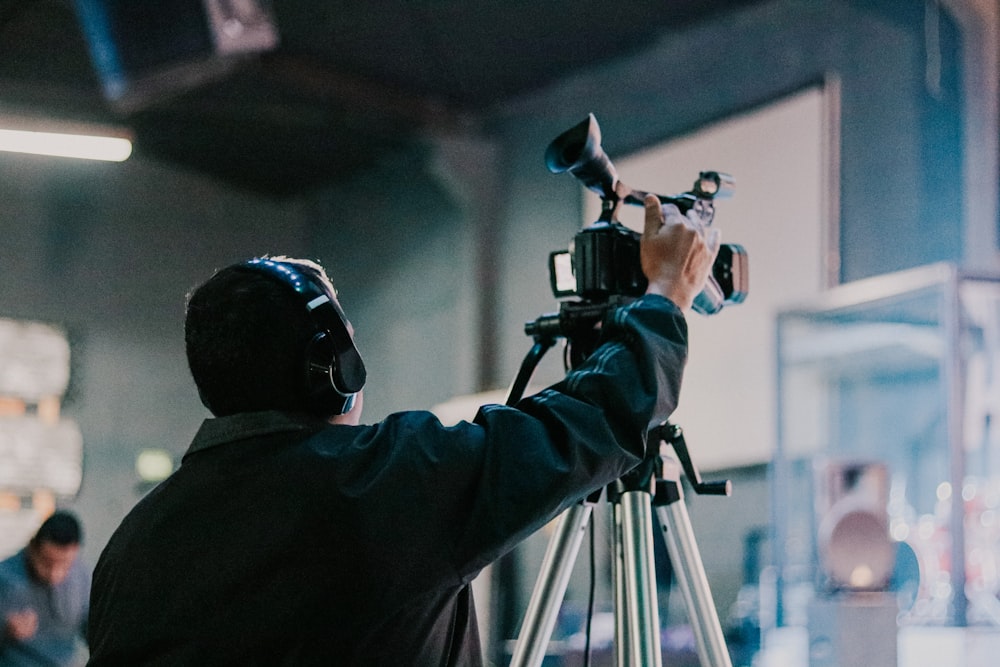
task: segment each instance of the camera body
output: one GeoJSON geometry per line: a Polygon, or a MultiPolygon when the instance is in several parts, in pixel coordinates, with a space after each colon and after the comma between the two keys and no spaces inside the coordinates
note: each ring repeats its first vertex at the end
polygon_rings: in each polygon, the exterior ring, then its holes
{"type": "MultiPolygon", "coordinates": [[[[617,211],[621,204],[642,205],[647,193],[629,188],[620,182],[613,164],[600,147],[600,130],[595,117],[591,113],[588,118],[556,138],[546,150],[546,164],[553,173],[568,171],[602,197],[602,212],[599,220],[576,234],[569,250],[551,252],[549,260],[550,278],[553,294],[558,298],[575,296],[589,302],[605,302],[615,297],[639,297],[646,291],[647,281],[641,269],[640,254],[640,234],[616,221],[617,211]]],[[[709,278],[693,304],[694,311],[708,315],[718,313],[725,304],[740,304],[748,294],[748,257],[744,247],[734,244],[721,244],[709,278]]],[[[674,196],[656,195],[663,206],[674,205],[688,225],[704,233],[714,220],[714,199],[731,195],[733,188],[732,178],[720,172],[700,172],[691,190],[674,196]]]]}
{"type": "MultiPolygon", "coordinates": [[[[641,269],[639,251],[641,234],[617,222],[608,223],[599,221],[578,233],[574,238],[571,250],[551,252],[549,259],[550,279],[553,293],[557,298],[578,297],[590,301],[606,301],[613,296],[639,297],[646,291],[647,280],[641,269]]],[[[693,305],[695,311],[704,314],[715,314],[726,304],[742,303],[746,296],[748,263],[746,251],[737,244],[721,244],[710,275],[703,290],[697,295],[693,305]]]]}
{"type": "Polygon", "coordinates": [[[550,275],[554,295],[558,298],[575,296],[592,301],[605,301],[611,295],[638,296],[644,293],[647,283],[638,260],[640,234],[616,222],[598,222],[576,233],[569,250],[555,251],[550,254],[550,275]]]}

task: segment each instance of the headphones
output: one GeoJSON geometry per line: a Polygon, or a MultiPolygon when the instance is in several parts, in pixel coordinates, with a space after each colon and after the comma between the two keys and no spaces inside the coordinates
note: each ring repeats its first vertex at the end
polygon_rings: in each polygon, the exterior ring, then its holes
{"type": "Polygon", "coordinates": [[[317,331],[305,348],[304,381],[309,411],[325,414],[345,414],[354,407],[357,394],[364,386],[366,379],[366,369],[348,328],[346,318],[337,301],[314,279],[298,269],[293,263],[261,258],[255,258],[244,263],[244,267],[267,275],[290,287],[300,298],[316,327],[317,331]]]}

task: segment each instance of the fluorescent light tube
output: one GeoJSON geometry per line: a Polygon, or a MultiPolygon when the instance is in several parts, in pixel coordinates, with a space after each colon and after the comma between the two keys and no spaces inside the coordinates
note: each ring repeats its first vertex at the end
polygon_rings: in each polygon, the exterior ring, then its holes
{"type": "Polygon", "coordinates": [[[32,131],[0,129],[0,151],[4,151],[62,157],[120,162],[126,160],[132,152],[132,143],[127,138],[32,131]]]}

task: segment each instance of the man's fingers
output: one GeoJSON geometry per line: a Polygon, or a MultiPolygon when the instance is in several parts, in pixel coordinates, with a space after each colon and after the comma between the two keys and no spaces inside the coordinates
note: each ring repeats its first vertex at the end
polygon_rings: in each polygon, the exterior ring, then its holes
{"type": "Polygon", "coordinates": [[[665,220],[658,197],[653,194],[648,194],[644,199],[645,216],[644,235],[648,237],[655,235],[665,223],[665,220]]]}

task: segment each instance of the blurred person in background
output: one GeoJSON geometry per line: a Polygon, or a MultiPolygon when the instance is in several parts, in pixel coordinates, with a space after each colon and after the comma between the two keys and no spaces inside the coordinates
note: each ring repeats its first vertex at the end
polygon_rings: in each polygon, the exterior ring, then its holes
{"type": "Polygon", "coordinates": [[[90,569],[83,564],[79,554],[82,538],[81,522],[69,511],[56,511],[44,521],[26,546],[14,555],[0,563],[0,616],[3,622],[3,634],[0,640],[0,667],[59,667],[82,664],[86,661],[85,634],[88,612],[91,581],[90,569]]]}

